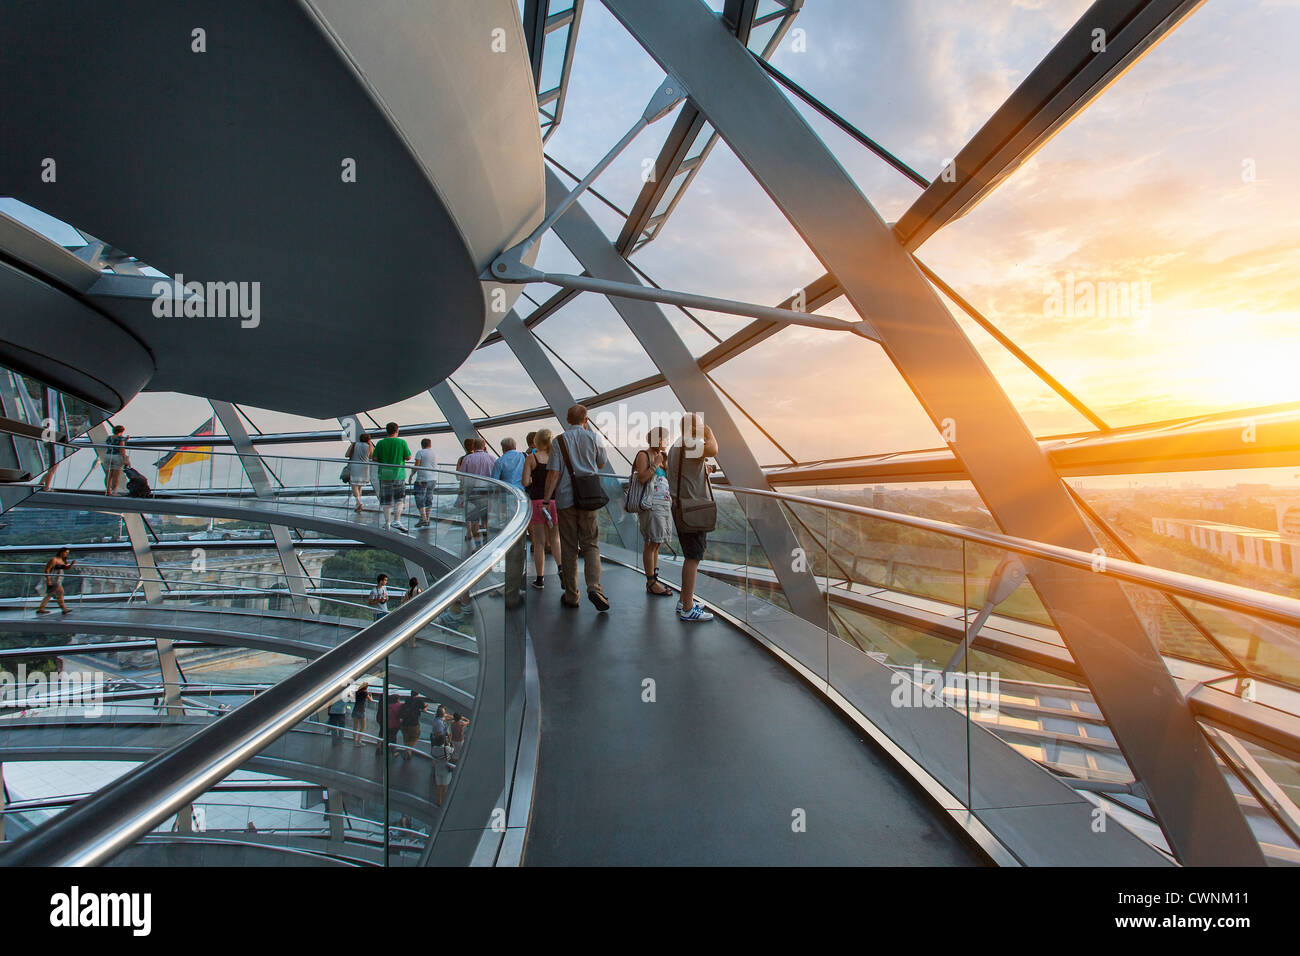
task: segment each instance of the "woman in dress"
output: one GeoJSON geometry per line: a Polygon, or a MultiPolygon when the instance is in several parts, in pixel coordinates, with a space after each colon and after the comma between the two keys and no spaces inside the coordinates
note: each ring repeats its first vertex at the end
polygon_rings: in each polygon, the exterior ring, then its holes
{"type": "Polygon", "coordinates": [[[357,437],[356,441],[349,445],[345,456],[349,461],[349,485],[356,504],[354,511],[359,512],[363,511],[362,490],[368,479],[369,463],[372,457],[373,443],[368,433],[362,432],[357,437]]]}
{"type": "Polygon", "coordinates": [[[365,709],[370,699],[368,687],[368,682],[362,682],[357,690],[352,710],[353,747],[362,746],[361,735],[365,732],[366,722],[366,713],[365,709]]]}

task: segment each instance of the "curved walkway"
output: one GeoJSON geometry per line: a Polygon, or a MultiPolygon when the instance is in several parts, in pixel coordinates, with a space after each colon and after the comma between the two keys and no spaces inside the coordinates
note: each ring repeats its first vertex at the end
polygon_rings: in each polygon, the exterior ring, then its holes
{"type": "Polygon", "coordinates": [[[600,616],[588,602],[575,611],[561,607],[554,575],[543,592],[529,590],[529,626],[536,653],[541,694],[541,745],[525,859],[527,865],[981,865],[984,861],[898,769],[772,655],[720,618],[707,624],[685,625],[676,620],[673,599],[647,597],[640,574],[606,562],[601,582],[613,607],[600,616]],[[795,831],[801,815],[806,829],[795,831]]]}
{"type": "MultiPolygon", "coordinates": [[[[985,861],[893,763],[771,654],[722,619],[692,627],[676,621],[673,600],[647,598],[638,573],[607,563],[603,582],[614,608],[601,616],[588,604],[575,611],[561,608],[553,574],[545,591],[528,590],[529,624],[537,659],[541,698],[540,751],[524,860],[529,865],[598,864],[978,865],[985,861]]],[[[80,609],[68,617],[21,618],[23,629],[158,633],[302,654],[319,653],[354,632],[346,627],[279,612],[289,633],[261,633],[260,614],[250,611],[141,607],[80,609]]],[[[429,531],[405,536],[359,520],[344,508],[282,499],[112,499],[69,493],[43,493],[31,500],[34,506],[225,516],[270,521],[354,537],[426,565],[459,558],[429,531]]],[[[0,737],[0,759],[144,759],[184,740],[210,718],[147,716],[88,722],[57,718],[39,720],[0,737]]],[[[336,786],[367,797],[380,794],[379,763],[369,748],[332,747],[325,733],[302,727],[244,765],[250,769],[336,786]]],[[[402,649],[413,658],[394,679],[420,688],[419,675],[442,674],[457,689],[473,687],[473,649],[438,643],[402,649]]],[[[429,761],[422,755],[393,765],[394,809],[424,820],[431,813],[429,761]]],[[[212,852],[229,858],[228,845],[212,852]]]]}

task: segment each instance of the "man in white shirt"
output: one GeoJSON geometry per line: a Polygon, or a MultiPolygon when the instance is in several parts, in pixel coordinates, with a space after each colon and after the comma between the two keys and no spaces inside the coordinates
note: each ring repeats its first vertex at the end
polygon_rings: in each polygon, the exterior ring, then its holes
{"type": "Polygon", "coordinates": [[[413,456],[414,474],[414,489],[416,502],[420,517],[416,524],[417,528],[430,526],[432,505],[436,481],[436,457],[432,449],[432,442],[429,437],[421,440],[421,447],[413,456]]]}
{"type": "Polygon", "coordinates": [[[367,604],[374,608],[375,620],[378,620],[387,614],[388,593],[387,588],[388,576],[382,573],[377,576],[376,585],[368,595],[367,604]]]}

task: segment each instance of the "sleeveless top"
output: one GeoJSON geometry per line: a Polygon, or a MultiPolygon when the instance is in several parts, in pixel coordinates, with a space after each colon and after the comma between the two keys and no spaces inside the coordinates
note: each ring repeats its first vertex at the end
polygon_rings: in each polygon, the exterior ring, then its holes
{"type": "Polygon", "coordinates": [[[546,464],[541,463],[535,452],[531,457],[534,463],[528,490],[530,500],[544,500],[546,478],[548,469],[546,464]]]}

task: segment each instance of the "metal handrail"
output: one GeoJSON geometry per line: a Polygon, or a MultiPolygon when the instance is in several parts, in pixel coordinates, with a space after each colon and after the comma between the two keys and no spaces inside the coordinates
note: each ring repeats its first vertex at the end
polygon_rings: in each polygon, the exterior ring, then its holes
{"type": "Polygon", "coordinates": [[[1135,584],[1287,625],[1300,626],[1300,600],[1187,574],[1107,556],[1101,562],[1096,554],[994,532],[984,531],[934,519],[762,489],[722,486],[719,490],[841,512],[879,520],[999,549],[1135,584]]]}
{"type": "MultiPolygon", "coordinates": [[[[186,565],[159,565],[157,569],[160,573],[166,572],[179,573],[231,575],[235,574],[251,576],[301,580],[311,582],[331,582],[358,587],[369,587],[370,583],[351,579],[291,573],[280,571],[259,571],[212,567],[200,572],[194,572],[186,565]]],[[[75,570],[68,568],[63,571],[70,578],[84,576],[96,578],[112,576],[102,575],[85,575],[82,569],[101,571],[138,570],[138,566],[131,564],[95,564],[77,560],[75,570]]],[[[0,561],[0,569],[19,567],[19,571],[0,570],[0,574],[21,574],[44,575],[43,566],[32,561],[0,561]]],[[[37,549],[48,553],[52,547],[48,545],[42,545],[37,549]]]]}
{"type": "MultiPolygon", "coordinates": [[[[339,457],[287,455],[265,455],[261,453],[241,453],[234,451],[218,451],[214,449],[201,454],[238,459],[254,459],[265,461],[317,462],[340,466],[355,463],[351,459],[339,457]]],[[[101,442],[97,443],[89,440],[80,440],[72,442],[49,442],[44,444],[65,448],[74,452],[89,450],[125,449],[129,452],[133,448],[151,448],[164,451],[169,446],[133,445],[129,439],[125,446],[111,446],[101,442]]],[[[402,467],[410,471],[433,471],[458,476],[485,477],[457,471],[440,464],[431,466],[418,466],[409,462],[391,464],[368,459],[360,463],[372,467],[402,467]]],[[[208,448],[214,436],[189,436],[187,440],[181,440],[178,445],[188,444],[208,448]]],[[[215,436],[219,445],[223,436],[215,436]]]]}
{"type": "MultiPolygon", "coordinates": [[[[187,593],[198,593],[206,591],[227,596],[260,596],[284,598],[295,596],[287,585],[283,588],[264,588],[248,585],[235,587],[217,582],[191,581],[179,582],[162,577],[150,579],[143,575],[129,577],[71,572],[69,578],[92,581],[100,580],[134,584],[131,591],[90,593],[82,592],[66,596],[67,600],[80,604],[87,598],[109,601],[113,598],[133,595],[141,584],[153,581],[162,584],[184,583],[187,593]]],[[[335,588],[321,589],[312,587],[304,595],[311,599],[373,612],[374,606],[344,600],[322,592],[346,590],[335,588]]],[[[25,607],[37,598],[36,594],[0,596],[0,609],[7,607],[25,607]]],[[[0,570],[0,577],[44,577],[42,570],[14,571],[0,570]]],[[[356,585],[356,589],[345,589],[359,593],[365,591],[365,587],[357,582],[346,582],[356,585]]],[[[233,574],[254,574],[258,572],[227,572],[233,574]]],[[[175,593],[168,591],[163,596],[175,593]]],[[[221,573],[206,571],[202,573],[221,573]]]]}
{"type": "Polygon", "coordinates": [[[514,495],[516,510],[497,536],[420,595],[189,738],[185,742],[139,766],[39,828],[18,838],[0,857],[0,864],[11,866],[87,866],[103,864],[294,727],[343,693],[356,675],[376,667],[492,569],[524,532],[531,514],[523,491],[492,479],[482,479],[514,495]]]}

